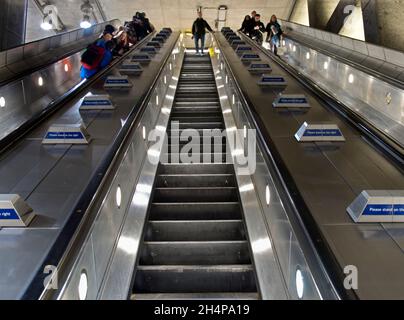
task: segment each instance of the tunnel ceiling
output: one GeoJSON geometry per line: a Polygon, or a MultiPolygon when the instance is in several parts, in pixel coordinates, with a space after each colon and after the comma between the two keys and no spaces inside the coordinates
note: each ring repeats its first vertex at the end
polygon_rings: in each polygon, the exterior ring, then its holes
{"type": "MultiPolygon", "coordinates": [[[[108,19],[120,18],[123,21],[131,18],[136,11],[144,11],[157,27],[168,26],[177,29],[185,29],[190,28],[195,17],[196,7],[200,4],[204,9],[204,16],[212,25],[217,18],[219,4],[228,6],[227,25],[237,27],[245,15],[250,13],[254,9],[261,13],[265,21],[269,20],[270,15],[275,14],[282,18],[287,17],[293,5],[294,0],[253,0],[249,1],[241,0],[229,0],[225,1],[207,0],[200,1],[190,0],[100,0],[89,0],[93,7],[95,15],[98,19],[102,19],[102,13],[99,9],[99,5],[103,12],[108,19]]],[[[56,5],[63,23],[70,26],[78,25],[82,16],[80,7],[84,0],[48,0],[47,3],[56,5]]]]}

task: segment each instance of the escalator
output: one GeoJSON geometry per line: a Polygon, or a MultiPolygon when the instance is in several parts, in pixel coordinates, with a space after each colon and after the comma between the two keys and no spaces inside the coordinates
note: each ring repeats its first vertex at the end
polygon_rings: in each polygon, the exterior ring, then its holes
{"type": "Polygon", "coordinates": [[[180,76],[168,129],[168,153],[160,163],[157,174],[137,267],[136,266],[132,299],[165,299],[180,298],[193,299],[197,298],[258,299],[259,297],[250,246],[247,235],[234,168],[226,154],[226,138],[221,138],[221,144],[215,139],[211,140],[211,150],[222,150],[221,163],[217,162],[217,154],[212,153],[204,154],[202,144],[197,144],[199,161],[191,163],[185,163],[176,157],[174,150],[180,149],[192,140],[181,141],[180,136],[183,130],[193,129],[202,134],[204,129],[225,129],[224,122],[210,57],[186,54],[180,76]],[[203,160],[208,157],[212,160],[210,164],[203,160]],[[178,130],[172,125],[179,122],[178,130]]]}

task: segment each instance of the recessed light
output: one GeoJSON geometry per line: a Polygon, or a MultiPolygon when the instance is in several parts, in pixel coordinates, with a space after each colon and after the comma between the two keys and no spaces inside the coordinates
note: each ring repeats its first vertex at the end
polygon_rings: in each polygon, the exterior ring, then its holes
{"type": "Polygon", "coordinates": [[[81,300],[86,300],[88,291],[88,278],[86,273],[85,270],[83,270],[80,276],[78,288],[79,298],[81,300]]]}
{"type": "Polygon", "coordinates": [[[118,185],[117,189],[116,190],[116,204],[119,209],[121,207],[122,199],[122,191],[120,186],[118,185]]]}

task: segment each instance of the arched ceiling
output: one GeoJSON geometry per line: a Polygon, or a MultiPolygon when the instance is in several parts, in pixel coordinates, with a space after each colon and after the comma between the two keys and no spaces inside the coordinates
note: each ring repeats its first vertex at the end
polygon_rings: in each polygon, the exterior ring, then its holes
{"type": "MultiPolygon", "coordinates": [[[[203,6],[205,17],[212,26],[217,18],[219,4],[228,6],[227,25],[233,27],[237,27],[241,24],[243,17],[254,9],[261,13],[264,21],[267,21],[272,14],[276,14],[282,18],[287,17],[293,5],[294,0],[251,0],[249,1],[241,0],[155,0],[89,0],[94,8],[95,16],[100,20],[102,16],[102,11],[108,19],[120,18],[122,21],[129,20],[138,11],[146,12],[151,21],[159,28],[165,26],[183,30],[191,27],[196,15],[196,10],[197,6],[203,6]],[[98,10],[101,6],[102,10],[98,10]]],[[[80,9],[83,0],[32,0],[38,2],[56,5],[58,9],[59,15],[63,23],[68,26],[78,26],[82,17],[80,9]]]]}

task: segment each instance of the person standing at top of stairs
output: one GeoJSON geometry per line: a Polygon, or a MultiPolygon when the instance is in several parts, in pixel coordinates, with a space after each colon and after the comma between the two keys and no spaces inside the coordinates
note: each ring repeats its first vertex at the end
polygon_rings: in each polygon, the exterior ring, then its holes
{"type": "Polygon", "coordinates": [[[206,28],[209,32],[213,32],[212,28],[210,26],[207,22],[207,21],[203,19],[202,15],[202,11],[198,11],[198,17],[193,24],[192,29],[193,39],[195,40],[196,54],[199,55],[204,56],[205,39],[206,33],[206,28]],[[201,40],[201,52],[199,52],[199,40],[201,40]]]}

